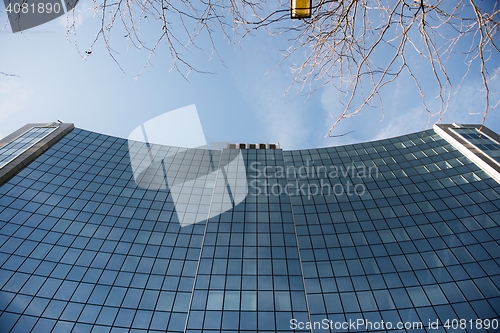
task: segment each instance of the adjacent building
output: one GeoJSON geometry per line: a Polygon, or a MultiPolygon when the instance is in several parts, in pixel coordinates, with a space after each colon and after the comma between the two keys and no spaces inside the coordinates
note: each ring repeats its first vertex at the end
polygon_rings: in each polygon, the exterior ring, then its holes
{"type": "Polygon", "coordinates": [[[30,124],[0,141],[0,332],[86,332],[126,333],[165,332],[209,333],[224,332],[500,332],[500,136],[479,125],[436,125],[434,129],[384,140],[335,147],[284,151],[276,144],[230,144],[220,150],[184,149],[137,142],[74,128],[72,124],[30,124]]]}

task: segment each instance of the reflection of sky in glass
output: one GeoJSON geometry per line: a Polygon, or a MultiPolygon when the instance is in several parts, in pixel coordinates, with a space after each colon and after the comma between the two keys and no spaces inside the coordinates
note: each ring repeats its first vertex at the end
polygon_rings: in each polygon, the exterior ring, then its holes
{"type": "Polygon", "coordinates": [[[30,148],[49,134],[57,128],[55,127],[33,127],[33,128],[24,133],[0,149],[0,169],[12,160],[30,148]]]}
{"type": "MultiPolygon", "coordinates": [[[[189,73],[188,81],[172,69],[171,54],[162,44],[151,58],[151,64],[134,80],[142,70],[148,56],[147,49],[136,50],[118,29],[110,40],[110,46],[125,75],[112,59],[100,40],[93,49],[91,55],[85,55],[100,26],[98,17],[93,18],[90,0],[81,0],[71,13],[77,18],[77,35],[78,49],[68,40],[73,38],[72,34],[66,34],[66,16],[19,34],[13,34],[1,28],[2,50],[0,57],[0,71],[15,74],[21,77],[0,77],[0,137],[4,137],[29,122],[38,121],[45,122],[59,120],[87,129],[124,138],[138,125],[163,113],[187,105],[196,104],[203,124],[207,142],[277,142],[285,149],[328,146],[390,137],[429,128],[436,119],[430,118],[420,105],[421,100],[410,76],[405,74],[383,91],[384,117],[379,109],[366,109],[361,115],[344,120],[332,134],[352,133],[343,137],[323,139],[328,128],[341,113],[342,107],[337,100],[339,93],[331,84],[320,88],[308,99],[308,86],[302,93],[293,88],[283,96],[292,81],[291,68],[300,63],[302,54],[298,54],[275,69],[289,43],[290,35],[269,36],[264,32],[257,32],[237,45],[227,43],[222,35],[216,35],[217,51],[224,63],[214,57],[208,44],[203,38],[199,39],[200,47],[184,54],[197,69],[215,74],[189,73]]],[[[482,95],[477,95],[481,82],[479,77],[472,76],[463,83],[459,94],[452,95],[449,109],[442,121],[446,123],[480,123],[482,119],[482,95]]],[[[141,27],[141,35],[148,38],[146,47],[152,47],[158,31],[145,20],[141,27]]],[[[452,58],[445,63],[453,70],[452,80],[460,81],[460,69],[466,69],[462,58],[452,58]]],[[[484,124],[496,132],[500,132],[500,115],[492,111],[484,124]]],[[[413,48],[407,48],[407,59],[422,58],[413,48]]],[[[0,21],[7,22],[6,12],[1,11],[0,21]]],[[[439,109],[437,102],[429,106],[431,110],[439,109]]],[[[374,56],[373,61],[384,56],[383,52],[374,56]]],[[[492,54],[492,64],[496,60],[499,54],[492,54]]],[[[289,20],[289,24],[296,24],[296,20],[289,20]]],[[[425,82],[434,82],[429,78],[425,82]]]]}
{"type": "Polygon", "coordinates": [[[500,144],[486,135],[482,133],[475,128],[458,128],[453,130],[484,153],[485,154],[498,163],[500,163],[500,144]]]}

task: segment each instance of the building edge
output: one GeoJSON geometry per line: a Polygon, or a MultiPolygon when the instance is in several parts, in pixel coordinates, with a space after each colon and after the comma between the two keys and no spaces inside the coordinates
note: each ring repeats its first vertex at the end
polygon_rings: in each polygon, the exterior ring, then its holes
{"type": "Polygon", "coordinates": [[[67,134],[75,128],[73,123],[54,123],[29,123],[2,139],[0,141],[0,149],[4,147],[30,130],[36,127],[45,128],[54,128],[56,129],[8,162],[7,164],[0,168],[0,186],[16,174],[22,169],[47,150],[67,134]]]}

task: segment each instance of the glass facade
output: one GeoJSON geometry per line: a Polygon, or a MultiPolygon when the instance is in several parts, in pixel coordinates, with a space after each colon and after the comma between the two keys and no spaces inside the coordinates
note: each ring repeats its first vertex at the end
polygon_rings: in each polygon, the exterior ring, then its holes
{"type": "Polygon", "coordinates": [[[0,169],[5,165],[24,152],[48,135],[56,129],[56,127],[34,127],[32,128],[15,139],[8,144],[0,148],[0,169]]]}
{"type": "MultiPolygon", "coordinates": [[[[184,190],[175,204],[168,186],[143,186],[149,176],[152,182],[158,179],[145,173],[139,187],[133,174],[128,141],[75,128],[0,187],[0,332],[6,332],[135,332],[187,332],[191,333],[240,332],[500,332],[500,184],[432,130],[390,139],[345,146],[307,150],[241,149],[246,179],[241,181],[239,172],[213,167],[217,174],[184,190]],[[228,210],[221,209],[232,196],[213,195],[211,200],[199,199],[208,192],[225,193],[228,184],[241,186],[230,193],[246,193],[246,199],[228,210]],[[188,214],[207,214],[207,219],[183,227],[176,210],[183,203],[188,214]],[[200,202],[200,207],[191,207],[193,202],[200,202]],[[210,211],[225,212],[213,216],[210,211]]],[[[211,160],[226,166],[235,148],[211,153],[211,160]]],[[[207,151],[191,150],[183,159],[202,160],[207,151]]]]}
{"type": "Polygon", "coordinates": [[[475,128],[457,128],[453,130],[457,133],[470,143],[479,149],[485,154],[495,161],[500,164],[500,144],[475,128]]]}

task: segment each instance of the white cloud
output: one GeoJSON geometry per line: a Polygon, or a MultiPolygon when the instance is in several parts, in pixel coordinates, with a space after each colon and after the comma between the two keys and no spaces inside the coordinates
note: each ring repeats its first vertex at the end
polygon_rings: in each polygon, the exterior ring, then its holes
{"type": "MultiPolygon", "coordinates": [[[[364,141],[378,140],[416,132],[431,128],[433,124],[439,121],[439,115],[430,116],[424,108],[411,80],[407,80],[403,77],[399,81],[395,81],[390,87],[381,93],[384,105],[383,114],[380,107],[374,108],[366,107],[356,116],[340,121],[331,134],[340,135],[354,130],[352,134],[337,137],[328,141],[325,145],[341,145],[364,141]]],[[[442,123],[481,123],[485,104],[484,88],[479,80],[466,80],[460,90],[451,96],[449,107],[442,119],[442,123]]],[[[325,120],[325,134],[345,109],[338,100],[338,91],[332,86],[325,86],[321,92],[321,106],[324,112],[325,120]]],[[[426,101],[431,112],[437,113],[441,107],[439,98],[430,99],[426,101]]],[[[499,92],[499,79],[495,79],[490,84],[491,91],[499,92]]],[[[498,100],[498,95],[492,95],[490,101],[493,106],[498,100]]],[[[497,113],[491,112],[488,119],[495,119],[497,113]]],[[[355,102],[360,103],[359,97],[355,102]]]]}
{"type": "MultiPolygon", "coordinates": [[[[237,59],[239,65],[232,70],[232,75],[239,89],[261,124],[266,138],[280,143],[281,147],[288,149],[304,146],[308,140],[311,129],[308,123],[307,111],[304,102],[305,97],[292,92],[284,97],[284,93],[292,80],[290,72],[286,66],[282,66],[270,71],[273,65],[279,62],[279,49],[272,47],[266,47],[266,36],[260,39],[247,44],[248,50],[237,59]]],[[[271,43],[275,39],[271,38],[271,43]]]]}
{"type": "Polygon", "coordinates": [[[428,115],[422,107],[416,107],[398,115],[391,113],[387,118],[386,125],[375,134],[370,140],[379,140],[416,132],[429,128],[432,124],[429,119],[428,115]]]}
{"type": "MultiPolygon", "coordinates": [[[[359,113],[348,118],[343,119],[337,123],[331,133],[331,137],[324,140],[323,146],[344,145],[372,140],[372,136],[377,127],[381,127],[382,113],[380,109],[372,109],[367,107],[359,113]]],[[[345,97],[333,85],[329,85],[322,88],[320,101],[324,119],[322,131],[322,136],[326,135],[332,126],[344,112],[345,107],[338,99],[345,97]]]]}
{"type": "MultiPolygon", "coordinates": [[[[324,125],[322,129],[323,135],[325,135],[338,118],[344,111],[344,107],[339,101],[339,93],[333,85],[328,85],[321,89],[320,104],[324,114],[324,125]]],[[[324,143],[328,146],[332,144],[338,145],[342,145],[352,143],[352,137],[348,136],[339,136],[334,139],[333,143],[331,139],[324,143]]],[[[334,131],[331,135],[337,135],[337,133],[341,134],[349,132],[347,121],[344,120],[338,123],[335,127],[334,131]]]]}
{"type": "MultiPolygon", "coordinates": [[[[405,109],[399,108],[395,105],[390,107],[385,117],[386,121],[384,126],[373,138],[373,140],[382,139],[415,132],[430,128],[439,121],[440,115],[437,113],[440,108],[440,101],[436,99],[428,104],[430,110],[435,113],[431,118],[421,105],[416,106],[405,109]]],[[[483,115],[485,104],[484,90],[479,81],[467,80],[463,85],[456,93],[451,96],[448,108],[442,118],[442,123],[481,123],[483,115]]],[[[499,91],[495,86],[492,90],[499,91]]],[[[493,99],[498,97],[492,95],[493,99]]]]}
{"type": "Polygon", "coordinates": [[[74,25],[75,28],[78,28],[83,25],[83,23],[89,19],[93,18],[95,12],[93,6],[93,2],[88,0],[80,0],[76,6],[73,10],[69,11],[58,19],[61,26],[68,28],[74,25]]]}
{"type": "Polygon", "coordinates": [[[297,147],[303,145],[307,138],[309,131],[304,115],[305,105],[300,100],[300,98],[293,98],[296,96],[283,97],[283,92],[286,87],[283,83],[289,82],[278,73],[272,73],[264,80],[255,79],[254,84],[254,88],[252,92],[252,104],[259,120],[263,126],[266,133],[265,136],[272,138],[280,143],[282,147],[289,148],[297,147]]]}
{"type": "Polygon", "coordinates": [[[4,82],[0,82],[0,122],[4,121],[23,109],[33,94],[33,92],[24,88],[22,82],[20,78],[6,78],[4,82]]]}

